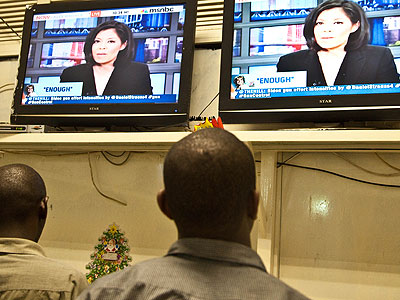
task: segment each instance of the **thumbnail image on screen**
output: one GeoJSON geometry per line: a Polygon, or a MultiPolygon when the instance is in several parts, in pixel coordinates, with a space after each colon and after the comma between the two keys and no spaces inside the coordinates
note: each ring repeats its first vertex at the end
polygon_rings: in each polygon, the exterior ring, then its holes
{"type": "Polygon", "coordinates": [[[174,103],[178,102],[179,84],[174,80],[181,70],[182,40],[185,17],[185,5],[174,4],[165,6],[134,7],[130,8],[59,12],[55,13],[38,13],[33,16],[30,44],[24,83],[25,83],[22,104],[29,105],[100,103],[174,103]]]}
{"type": "Polygon", "coordinates": [[[361,1],[331,0],[324,1],[312,0],[295,1],[289,0],[284,1],[235,0],[231,90],[231,99],[245,99],[302,96],[389,93],[400,93],[399,71],[400,67],[400,0],[384,1],[361,1]]]}

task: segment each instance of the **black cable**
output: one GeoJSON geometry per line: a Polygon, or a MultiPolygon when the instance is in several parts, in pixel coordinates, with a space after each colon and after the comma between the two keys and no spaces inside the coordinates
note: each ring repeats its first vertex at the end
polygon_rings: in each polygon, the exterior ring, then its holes
{"type": "Polygon", "coordinates": [[[1,93],[8,91],[14,91],[14,88],[8,88],[6,89],[0,90],[0,94],[1,93]]]}
{"type": "Polygon", "coordinates": [[[317,171],[330,174],[336,176],[350,180],[355,181],[362,183],[379,186],[396,188],[400,188],[400,185],[383,184],[379,183],[372,182],[354,178],[327,170],[310,167],[298,165],[291,164],[285,163],[279,163],[278,161],[277,165],[277,169],[278,168],[282,166],[286,166],[311,170],[317,171]]]}
{"type": "Polygon", "coordinates": [[[4,84],[0,86],[0,89],[2,89],[8,86],[14,86],[14,83],[6,83],[8,84],[4,84]]]}
{"type": "Polygon", "coordinates": [[[390,164],[385,160],[377,153],[374,154],[384,163],[384,164],[393,169],[397,171],[400,171],[400,168],[396,167],[391,164],[390,164]]]}
{"type": "Polygon", "coordinates": [[[111,159],[106,156],[104,152],[101,152],[101,153],[106,160],[110,163],[116,166],[120,166],[124,164],[129,160],[131,153],[132,152],[128,152],[128,154],[126,158],[121,162],[117,163],[112,161],[111,159]]]}
{"type": "Polygon", "coordinates": [[[127,204],[125,201],[117,199],[107,195],[100,190],[95,181],[94,178],[92,163],[90,157],[90,153],[88,153],[88,159],[90,172],[91,178],[92,183],[97,192],[102,196],[108,199],[116,202],[125,206],[127,206],[127,204]]]}
{"type": "Polygon", "coordinates": [[[126,151],[124,151],[120,154],[114,154],[108,151],[104,151],[105,154],[106,152],[106,154],[111,156],[114,157],[123,157],[121,156],[125,155],[126,151]]]}
{"type": "Polygon", "coordinates": [[[20,35],[5,21],[1,16],[0,18],[3,22],[11,31],[17,35],[19,39],[22,39],[20,35]]]}
{"type": "Polygon", "coordinates": [[[200,118],[202,114],[213,102],[219,95],[219,93],[217,93],[214,97],[203,110],[199,113],[198,118],[200,118]]]}
{"type": "Polygon", "coordinates": [[[391,177],[399,177],[400,175],[400,170],[396,170],[396,172],[394,173],[381,173],[372,171],[360,166],[352,161],[341,154],[334,152],[331,153],[334,155],[335,155],[348,163],[353,166],[369,174],[376,175],[374,176],[391,177]]]}
{"type": "Polygon", "coordinates": [[[302,153],[301,152],[297,152],[290,157],[283,162],[286,163],[294,158],[298,155],[302,153]]]}

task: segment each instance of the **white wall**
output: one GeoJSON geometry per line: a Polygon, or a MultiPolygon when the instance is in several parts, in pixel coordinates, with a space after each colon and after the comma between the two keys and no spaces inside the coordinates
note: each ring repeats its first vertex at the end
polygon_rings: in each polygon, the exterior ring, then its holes
{"type": "Polygon", "coordinates": [[[5,60],[0,61],[0,86],[6,86],[0,89],[0,123],[9,123],[10,121],[11,106],[12,102],[14,89],[16,81],[16,77],[18,65],[17,59],[11,59],[5,60]],[[7,84],[15,84],[13,86],[7,84]]]}
{"type": "MultiPolygon", "coordinates": [[[[314,299],[386,299],[400,299],[400,188],[370,185],[315,171],[289,167],[282,167],[282,181],[281,246],[280,275],[282,279],[301,290],[314,299]]],[[[389,167],[373,153],[343,153],[338,156],[333,153],[301,153],[288,162],[292,164],[326,170],[362,180],[399,186],[399,171],[389,167]],[[381,174],[396,174],[396,176],[380,176],[367,173],[356,166],[381,174]]],[[[383,159],[399,169],[400,154],[396,153],[381,153],[383,159]]],[[[290,158],[293,153],[284,154],[284,160],[290,158]]]]}

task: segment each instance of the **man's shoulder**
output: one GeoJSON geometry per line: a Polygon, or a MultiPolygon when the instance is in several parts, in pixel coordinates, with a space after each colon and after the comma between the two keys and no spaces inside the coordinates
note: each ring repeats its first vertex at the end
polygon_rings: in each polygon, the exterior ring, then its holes
{"type": "Polygon", "coordinates": [[[309,298],[304,295],[297,290],[287,284],[281,280],[269,274],[264,274],[259,280],[255,280],[254,285],[256,287],[258,286],[257,290],[257,294],[260,294],[259,299],[276,299],[285,300],[283,299],[292,300],[309,300],[309,298]],[[272,293],[275,297],[271,297],[272,293]]]}
{"type": "Polygon", "coordinates": [[[2,278],[0,286],[0,290],[5,291],[9,291],[21,289],[30,290],[52,291],[57,292],[66,292],[70,293],[74,290],[81,291],[87,286],[87,282],[83,273],[64,263],[38,254],[8,254],[1,257],[0,262],[0,278],[2,278]]]}
{"type": "Polygon", "coordinates": [[[129,285],[131,281],[138,279],[136,278],[142,279],[146,277],[150,274],[150,277],[153,273],[153,272],[157,273],[159,267],[163,265],[165,261],[165,257],[160,257],[143,261],[127,267],[123,269],[105,276],[96,280],[95,284],[92,285],[95,287],[105,287],[110,288],[117,287],[121,287],[125,284],[129,285]]]}
{"type": "Polygon", "coordinates": [[[46,256],[42,256],[37,258],[36,262],[41,266],[47,269],[52,270],[59,270],[60,274],[63,272],[67,274],[77,274],[82,275],[82,273],[75,268],[64,262],[56,259],[50,258],[46,256]]]}
{"type": "Polygon", "coordinates": [[[125,299],[123,295],[137,290],[137,286],[142,287],[147,286],[149,278],[156,276],[159,270],[159,266],[163,263],[165,257],[161,257],[140,262],[113,273],[104,276],[99,278],[88,287],[78,299],[102,299],[104,293],[111,293],[115,296],[118,296],[120,300],[125,299]]]}
{"type": "MultiPolygon", "coordinates": [[[[114,296],[119,299],[132,299],[134,294],[137,300],[142,297],[146,299],[155,299],[162,294],[168,293],[171,297],[166,299],[254,299],[260,300],[264,299],[285,300],[307,300],[308,298],[271,275],[256,268],[247,268],[239,273],[244,276],[239,277],[236,270],[232,270],[231,276],[226,272],[196,259],[194,261],[174,256],[168,256],[159,258],[148,260],[98,279],[83,293],[79,299],[101,299],[105,294],[114,296]]],[[[232,265],[232,269],[237,267],[232,265]]]]}
{"type": "Polygon", "coordinates": [[[20,255],[16,254],[9,254],[0,258],[0,264],[4,266],[8,266],[13,267],[14,272],[24,272],[25,269],[33,272],[29,275],[36,274],[54,274],[52,276],[60,277],[65,276],[74,275],[83,276],[83,274],[73,267],[60,261],[40,255],[34,254],[24,254],[20,255]]]}

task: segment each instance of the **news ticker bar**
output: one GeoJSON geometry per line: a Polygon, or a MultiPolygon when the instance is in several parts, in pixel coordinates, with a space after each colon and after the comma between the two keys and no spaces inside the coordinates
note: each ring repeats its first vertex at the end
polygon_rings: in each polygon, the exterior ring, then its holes
{"type": "Polygon", "coordinates": [[[243,89],[237,92],[234,98],[237,99],[260,98],[292,97],[301,96],[314,96],[337,95],[346,95],[365,94],[400,93],[400,83],[389,83],[385,84],[364,84],[352,85],[330,86],[295,87],[287,88],[273,88],[243,89]]]}
{"type": "Polygon", "coordinates": [[[177,95],[173,94],[168,95],[114,95],[106,96],[108,95],[100,96],[35,96],[27,98],[24,104],[27,105],[43,105],[66,104],[112,104],[135,103],[177,103],[177,95]]]}

